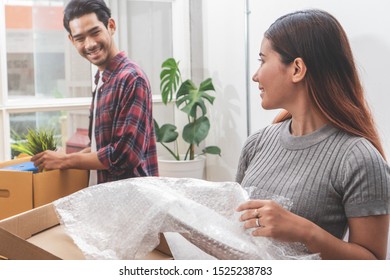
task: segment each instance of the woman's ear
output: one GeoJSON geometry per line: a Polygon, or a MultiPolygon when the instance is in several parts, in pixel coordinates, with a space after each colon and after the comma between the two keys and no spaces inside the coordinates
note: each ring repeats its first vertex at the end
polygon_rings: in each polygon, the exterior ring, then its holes
{"type": "Polygon", "coordinates": [[[292,81],[295,83],[297,83],[303,80],[306,74],[307,69],[305,64],[302,58],[298,57],[292,62],[293,72],[292,81]]]}

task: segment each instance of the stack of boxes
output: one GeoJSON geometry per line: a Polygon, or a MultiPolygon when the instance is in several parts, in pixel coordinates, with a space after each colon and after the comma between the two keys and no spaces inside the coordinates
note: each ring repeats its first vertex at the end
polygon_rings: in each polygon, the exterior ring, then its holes
{"type": "Polygon", "coordinates": [[[30,160],[30,156],[23,158],[0,163],[0,220],[37,207],[47,204],[55,200],[73,193],[88,186],[88,170],[82,170],[73,169],[65,170],[57,170],[38,172],[30,160]]]}

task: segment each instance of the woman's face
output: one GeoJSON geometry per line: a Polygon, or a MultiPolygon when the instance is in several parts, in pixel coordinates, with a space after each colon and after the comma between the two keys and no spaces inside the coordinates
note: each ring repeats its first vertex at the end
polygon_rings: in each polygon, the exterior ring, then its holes
{"type": "Polygon", "coordinates": [[[291,78],[291,66],[283,64],[280,56],[277,52],[273,50],[270,42],[268,39],[264,38],[262,42],[259,56],[260,66],[252,78],[253,81],[258,83],[258,87],[260,90],[260,96],[262,99],[262,107],[265,109],[273,109],[286,108],[289,102],[293,101],[292,97],[293,85],[291,78]]]}

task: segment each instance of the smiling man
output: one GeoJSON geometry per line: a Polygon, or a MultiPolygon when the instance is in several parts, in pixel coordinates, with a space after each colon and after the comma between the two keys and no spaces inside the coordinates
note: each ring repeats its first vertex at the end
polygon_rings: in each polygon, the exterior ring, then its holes
{"type": "Polygon", "coordinates": [[[78,153],[66,154],[60,152],[46,151],[31,158],[40,169],[65,169],[74,168],[91,170],[90,177],[90,185],[134,177],[147,176],[158,176],[157,156],[152,111],[152,97],[148,78],[139,66],[127,58],[124,52],[119,51],[113,39],[116,29],[116,23],[111,17],[111,12],[103,0],[71,0],[65,9],[63,22],[69,38],[81,56],[97,66],[98,70],[95,76],[96,87],[93,93],[93,98],[90,110],[90,135],[91,143],[90,147],[78,153]]]}

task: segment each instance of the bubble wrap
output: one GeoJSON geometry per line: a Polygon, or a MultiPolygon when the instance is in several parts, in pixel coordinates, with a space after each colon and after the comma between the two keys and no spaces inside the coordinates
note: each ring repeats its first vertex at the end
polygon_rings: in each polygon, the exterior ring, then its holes
{"type": "Polygon", "coordinates": [[[159,233],[170,232],[180,233],[183,237],[206,253],[218,259],[316,259],[318,255],[308,254],[304,245],[280,242],[264,237],[254,237],[250,234],[250,230],[245,230],[239,219],[240,214],[234,210],[249,197],[247,192],[243,190],[239,184],[232,182],[210,182],[198,179],[153,177],[145,177],[122,180],[90,187],[58,200],[53,203],[61,222],[64,226],[67,233],[88,259],[141,259],[154,249],[159,243],[159,233]]]}

